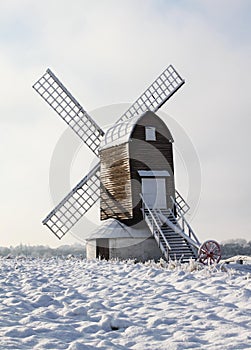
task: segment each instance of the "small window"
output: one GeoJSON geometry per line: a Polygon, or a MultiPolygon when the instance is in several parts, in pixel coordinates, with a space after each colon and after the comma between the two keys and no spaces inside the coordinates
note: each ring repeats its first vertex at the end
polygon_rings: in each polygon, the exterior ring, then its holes
{"type": "Polygon", "coordinates": [[[148,141],[156,141],[156,131],[155,127],[146,126],[145,129],[145,140],[148,141]]]}

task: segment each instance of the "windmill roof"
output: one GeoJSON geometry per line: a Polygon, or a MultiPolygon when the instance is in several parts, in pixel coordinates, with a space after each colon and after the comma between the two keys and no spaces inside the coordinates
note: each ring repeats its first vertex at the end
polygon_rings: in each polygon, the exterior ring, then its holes
{"type": "Polygon", "coordinates": [[[103,224],[92,232],[90,234],[86,239],[88,241],[93,239],[104,238],[141,238],[145,239],[151,236],[151,233],[146,224],[144,223],[141,224],[140,227],[134,228],[127,226],[115,219],[106,219],[103,224]]]}
{"type": "Polygon", "coordinates": [[[115,124],[107,130],[101,142],[99,150],[102,150],[110,147],[119,145],[129,141],[130,137],[135,125],[136,125],[138,121],[143,115],[137,115],[137,116],[115,124]]]}
{"type": "MultiPolygon", "coordinates": [[[[100,144],[100,146],[99,151],[115,146],[117,146],[129,141],[134,128],[139,122],[139,120],[145,117],[145,116],[149,116],[154,119],[158,120],[158,122],[164,123],[157,115],[150,111],[147,111],[142,114],[134,117],[133,117],[122,122],[116,123],[111,127],[107,130],[100,144]]],[[[166,135],[170,141],[170,142],[174,142],[171,134],[169,130],[167,129],[168,134],[166,135]]]]}

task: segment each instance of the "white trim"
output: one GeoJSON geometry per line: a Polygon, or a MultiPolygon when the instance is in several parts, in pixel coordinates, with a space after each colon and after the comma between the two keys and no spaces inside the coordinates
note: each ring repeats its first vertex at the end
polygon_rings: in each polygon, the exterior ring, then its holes
{"type": "Polygon", "coordinates": [[[138,173],[141,177],[166,177],[170,176],[169,172],[166,170],[160,171],[162,170],[153,171],[155,170],[150,171],[144,170],[139,170],[138,173]]]}

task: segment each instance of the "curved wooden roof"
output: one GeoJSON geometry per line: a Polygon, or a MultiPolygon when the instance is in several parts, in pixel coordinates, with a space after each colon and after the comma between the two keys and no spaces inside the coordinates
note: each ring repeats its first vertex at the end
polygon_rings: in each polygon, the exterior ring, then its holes
{"type": "Polygon", "coordinates": [[[152,121],[152,127],[156,122],[156,126],[160,124],[165,127],[165,135],[170,142],[174,142],[172,136],[168,128],[164,122],[157,115],[150,111],[144,113],[131,118],[119,123],[115,123],[112,127],[107,130],[100,144],[99,151],[115,146],[117,146],[127,142],[129,142],[130,138],[135,127],[139,122],[144,120],[145,117],[151,117],[152,121]]]}

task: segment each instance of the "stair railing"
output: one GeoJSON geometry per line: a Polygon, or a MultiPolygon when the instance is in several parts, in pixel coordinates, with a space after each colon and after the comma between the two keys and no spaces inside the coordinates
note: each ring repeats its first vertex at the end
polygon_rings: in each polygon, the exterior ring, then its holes
{"type": "Polygon", "coordinates": [[[174,219],[176,219],[177,222],[181,228],[184,233],[192,240],[193,240],[197,247],[200,247],[201,244],[198,239],[196,235],[191,227],[185,218],[179,206],[176,202],[172,196],[171,195],[171,199],[176,209],[176,212],[177,216],[175,216],[173,212],[170,209],[170,215],[172,215],[174,219]]]}
{"type": "Polygon", "coordinates": [[[186,240],[191,246],[196,255],[200,246],[198,239],[197,241],[196,241],[187,235],[188,234],[184,232],[177,221],[177,220],[171,210],[169,208],[168,213],[168,217],[161,212],[161,210],[159,210],[159,218],[162,222],[162,223],[167,225],[168,226],[176,233],[186,240]],[[174,219],[176,223],[174,223],[170,220],[170,216],[174,219]]]}
{"type": "Polygon", "coordinates": [[[152,234],[157,242],[159,247],[164,255],[168,259],[169,252],[171,249],[169,244],[162,230],[157,221],[153,212],[148,206],[145,201],[141,193],[140,195],[142,202],[142,208],[143,216],[152,234]],[[161,241],[160,240],[160,236],[165,244],[165,248],[163,245],[161,241]],[[147,213],[148,215],[145,214],[147,213]]]}

